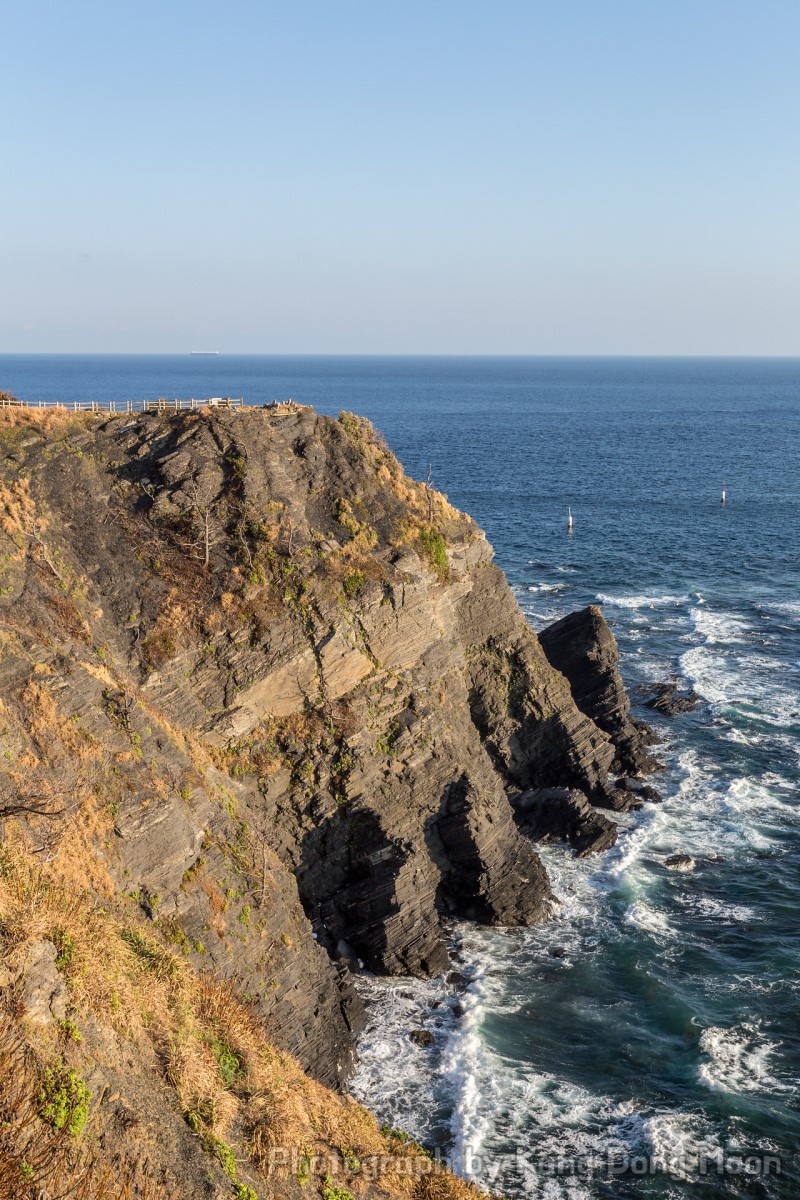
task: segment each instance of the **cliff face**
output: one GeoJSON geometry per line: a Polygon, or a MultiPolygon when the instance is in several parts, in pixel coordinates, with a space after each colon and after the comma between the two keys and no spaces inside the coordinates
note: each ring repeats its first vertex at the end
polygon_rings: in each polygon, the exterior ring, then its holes
{"type": "Polygon", "coordinates": [[[636,775],[654,770],[656,762],[646,747],[653,741],[649,728],[631,717],[629,700],[618,671],[619,653],[615,639],[597,606],[591,605],[582,611],[569,614],[542,632],[540,642],[548,661],[567,678],[576,704],[612,741],[615,751],[612,769],[622,774],[636,775]]]}
{"type": "MultiPolygon", "coordinates": [[[[618,807],[608,774],[613,764],[630,773],[645,768],[616,668],[616,646],[597,609],[578,631],[555,629],[538,641],[527,625],[481,531],[442,496],[408,479],[372,427],[347,413],[335,421],[306,409],[294,414],[251,411],[114,417],[7,414],[2,428],[0,601],[2,716],[0,787],[31,843],[50,871],[149,921],[198,968],[230,979],[265,1021],[272,1038],[322,1081],[345,1080],[362,1014],[350,977],[359,962],[375,972],[432,974],[448,966],[441,919],[450,915],[509,926],[546,918],[552,893],[528,832],[572,836],[559,823],[564,788],[579,793],[581,820],[597,821],[588,800],[618,807]],[[537,795],[535,831],[527,808],[508,799],[521,793],[537,795]]],[[[613,841],[613,825],[600,819],[603,846],[613,841]]]]}

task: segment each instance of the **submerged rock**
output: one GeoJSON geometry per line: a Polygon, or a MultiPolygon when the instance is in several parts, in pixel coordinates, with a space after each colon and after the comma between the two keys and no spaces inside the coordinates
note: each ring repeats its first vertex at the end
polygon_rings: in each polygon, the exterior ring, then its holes
{"type": "Polygon", "coordinates": [[[669,870],[679,872],[689,872],[695,869],[696,865],[696,860],[691,856],[687,854],[676,854],[668,857],[664,861],[664,866],[669,870]]]}
{"type": "Polygon", "coordinates": [[[692,689],[681,692],[675,682],[665,682],[654,685],[647,690],[651,698],[645,701],[646,706],[664,715],[674,716],[691,711],[696,707],[700,700],[700,696],[692,689]]]}
{"type": "Polygon", "coordinates": [[[657,789],[638,780],[628,777],[624,777],[616,781],[616,790],[631,793],[640,799],[653,802],[661,802],[663,798],[657,789]]]}
{"type": "Polygon", "coordinates": [[[430,1031],[424,1030],[412,1030],[409,1034],[409,1039],[415,1044],[421,1047],[429,1047],[433,1042],[433,1035],[430,1031]]]}

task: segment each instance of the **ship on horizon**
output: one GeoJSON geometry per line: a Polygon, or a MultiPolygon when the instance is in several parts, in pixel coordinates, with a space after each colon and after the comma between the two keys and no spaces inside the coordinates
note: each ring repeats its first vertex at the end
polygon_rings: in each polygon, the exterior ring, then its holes
{"type": "Polygon", "coordinates": [[[189,355],[195,356],[218,355],[220,351],[216,350],[192,350],[189,355]]]}

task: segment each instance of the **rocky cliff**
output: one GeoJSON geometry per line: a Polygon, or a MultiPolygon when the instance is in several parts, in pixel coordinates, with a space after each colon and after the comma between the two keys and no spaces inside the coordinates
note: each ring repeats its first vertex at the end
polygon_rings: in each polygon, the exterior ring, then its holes
{"type": "MultiPolygon", "coordinates": [[[[113,416],[0,412],[0,614],[2,706],[0,796],[8,843],[58,887],[86,896],[134,939],[155,939],[216,987],[224,980],[273,1043],[324,1084],[341,1085],[347,1078],[362,1014],[352,970],[436,975],[449,965],[443,922],[450,916],[506,925],[534,923],[548,916],[552,892],[531,838],[564,837],[583,853],[612,844],[616,829],[594,806],[623,807],[631,801],[608,773],[638,774],[653,767],[618,675],[615,641],[597,608],[569,618],[537,639],[526,623],[481,531],[440,494],[408,478],[371,425],[347,413],[334,420],[304,408],[296,412],[257,410],[113,416]]],[[[155,1050],[194,1132],[209,1146],[219,1117],[187,1099],[173,1048],[155,1050]]],[[[78,994],[53,921],[42,929],[36,953],[60,968],[78,994]]],[[[92,1088],[119,1088],[95,1047],[92,1088]]],[[[24,946],[19,944],[7,984],[19,997],[24,946]]],[[[96,1010],[97,1040],[108,1036],[96,1010]]]]}

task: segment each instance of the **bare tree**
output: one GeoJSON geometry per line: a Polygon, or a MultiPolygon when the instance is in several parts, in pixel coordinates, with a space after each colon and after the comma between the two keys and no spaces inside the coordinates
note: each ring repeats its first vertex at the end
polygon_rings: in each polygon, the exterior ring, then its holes
{"type": "Polygon", "coordinates": [[[430,524],[433,524],[434,514],[434,490],[432,484],[432,464],[429,463],[429,468],[425,484],[428,506],[428,519],[430,524]]]}
{"type": "Polygon", "coordinates": [[[42,536],[40,522],[34,517],[27,522],[25,531],[29,540],[28,555],[35,562],[41,559],[53,575],[59,582],[63,582],[63,577],[53,562],[42,536]],[[34,546],[38,551],[38,558],[34,551],[34,546]]]}
{"type": "Polygon", "coordinates": [[[221,498],[204,496],[196,480],[188,495],[188,504],[182,508],[182,514],[189,518],[194,536],[192,541],[178,543],[182,549],[193,551],[202,559],[205,567],[209,568],[211,551],[221,538],[221,532],[217,518],[221,498]]]}

